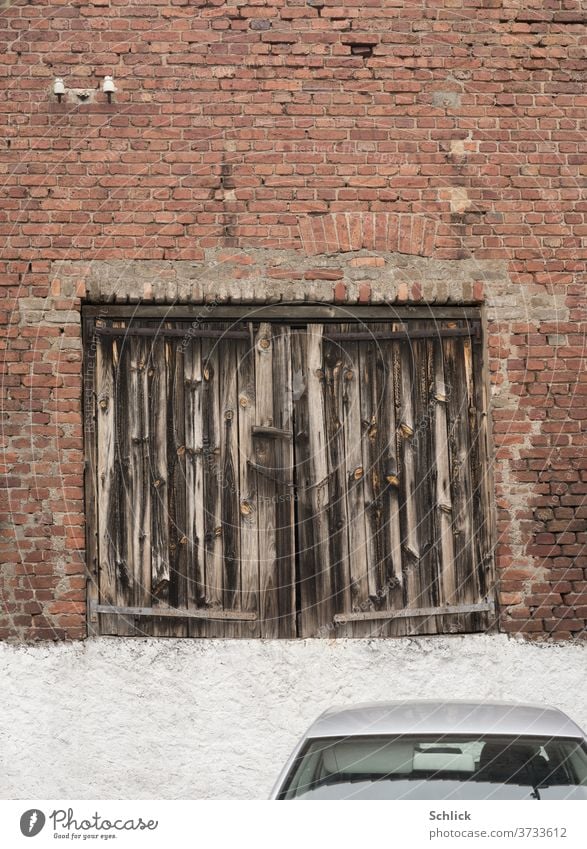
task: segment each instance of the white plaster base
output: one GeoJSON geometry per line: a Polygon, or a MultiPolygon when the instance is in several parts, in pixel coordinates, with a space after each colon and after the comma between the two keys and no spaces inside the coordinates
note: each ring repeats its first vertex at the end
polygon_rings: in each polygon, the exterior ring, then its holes
{"type": "Polygon", "coordinates": [[[296,740],[318,713],[332,704],[403,698],[501,698],[557,705],[586,728],[587,724],[587,647],[576,645],[535,645],[502,636],[463,636],[389,640],[297,641],[208,641],[101,638],[77,644],[45,644],[22,646],[0,644],[0,798],[234,798],[265,798],[296,740]]]}

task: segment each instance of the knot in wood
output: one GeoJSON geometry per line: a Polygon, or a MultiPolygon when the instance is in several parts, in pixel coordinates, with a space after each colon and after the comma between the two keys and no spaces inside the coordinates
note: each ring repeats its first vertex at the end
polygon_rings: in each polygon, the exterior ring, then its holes
{"type": "Polygon", "coordinates": [[[260,348],[264,350],[268,350],[269,349],[271,344],[270,340],[266,337],[262,337],[264,338],[261,338],[259,344],[260,348]]]}

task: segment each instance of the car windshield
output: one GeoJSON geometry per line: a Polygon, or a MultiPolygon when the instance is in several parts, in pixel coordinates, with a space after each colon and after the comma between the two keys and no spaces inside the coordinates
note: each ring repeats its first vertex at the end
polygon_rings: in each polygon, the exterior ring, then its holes
{"type": "Polygon", "coordinates": [[[402,736],[365,736],[315,739],[309,741],[296,759],[279,794],[280,799],[587,799],[587,750],[581,740],[574,739],[515,736],[402,736]]]}

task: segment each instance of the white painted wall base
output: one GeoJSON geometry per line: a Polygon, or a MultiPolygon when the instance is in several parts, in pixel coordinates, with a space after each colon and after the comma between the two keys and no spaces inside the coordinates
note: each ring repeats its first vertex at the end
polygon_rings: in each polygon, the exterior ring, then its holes
{"type": "Polygon", "coordinates": [[[321,641],[208,641],[101,638],[77,644],[0,645],[0,798],[170,798],[265,798],[293,744],[317,714],[332,704],[403,698],[498,698],[557,705],[587,728],[587,646],[531,644],[502,636],[472,635],[413,639],[321,641]]]}

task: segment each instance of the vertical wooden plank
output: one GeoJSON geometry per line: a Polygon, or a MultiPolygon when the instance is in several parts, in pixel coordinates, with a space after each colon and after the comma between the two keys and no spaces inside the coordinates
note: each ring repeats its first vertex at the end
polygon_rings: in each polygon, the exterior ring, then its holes
{"type": "MultiPolygon", "coordinates": [[[[117,604],[131,604],[133,596],[134,572],[132,534],[133,513],[128,507],[131,497],[132,485],[131,476],[133,467],[132,458],[132,436],[128,411],[129,407],[136,404],[136,399],[132,396],[131,383],[131,365],[130,336],[114,340],[112,347],[115,370],[114,375],[114,410],[116,482],[115,505],[112,516],[112,526],[116,535],[118,552],[116,564],[117,604]]],[[[127,635],[136,634],[135,621],[125,616],[117,616],[117,633],[127,635]]],[[[113,322],[113,326],[122,326],[122,323],[113,322]]]]}
{"type": "MultiPolygon", "coordinates": [[[[307,331],[303,329],[293,329],[291,342],[292,352],[292,389],[293,411],[294,453],[296,493],[296,594],[297,626],[298,636],[311,637],[322,635],[318,604],[318,589],[319,551],[314,534],[311,489],[314,474],[310,449],[310,436],[314,422],[310,414],[308,392],[309,375],[307,349],[307,331]]],[[[332,627],[331,635],[335,634],[332,627]]]]}
{"type": "MultiPolygon", "coordinates": [[[[107,337],[101,336],[97,340],[96,359],[96,405],[97,521],[97,552],[99,572],[99,599],[102,604],[118,604],[117,564],[119,557],[116,533],[117,529],[116,513],[118,508],[117,468],[115,464],[115,414],[116,404],[114,380],[114,350],[115,342],[107,337]]],[[[110,615],[100,614],[99,629],[101,634],[118,634],[118,618],[110,615]]]]}
{"type": "Polygon", "coordinates": [[[93,607],[99,600],[98,524],[97,440],[97,413],[99,409],[97,402],[97,377],[96,373],[98,340],[95,330],[94,320],[85,318],[83,322],[83,342],[84,348],[83,371],[83,394],[82,398],[84,431],[84,485],[85,507],[85,547],[87,571],[87,612],[86,616],[88,637],[99,634],[99,624],[98,615],[91,612],[93,607]]]}
{"type": "MultiPolygon", "coordinates": [[[[467,417],[470,449],[469,462],[471,473],[472,501],[469,506],[473,528],[473,543],[474,559],[471,565],[474,573],[471,580],[475,588],[476,598],[483,599],[488,592],[487,573],[489,556],[488,531],[491,515],[485,495],[487,490],[486,477],[488,473],[488,464],[484,449],[482,418],[483,402],[475,382],[474,344],[470,338],[464,338],[463,343],[463,356],[467,394],[467,417]]],[[[477,353],[479,361],[481,357],[480,349],[477,353]]]]}
{"type": "MultiPolygon", "coordinates": [[[[138,538],[138,565],[135,584],[137,604],[151,606],[152,602],[152,490],[151,486],[150,425],[149,370],[152,342],[149,338],[136,338],[138,364],[137,365],[139,440],[136,446],[138,463],[137,474],[137,490],[140,494],[136,517],[138,538]]],[[[145,618],[134,624],[141,634],[151,635],[153,631],[153,619],[145,618]]]]}
{"type": "Polygon", "coordinates": [[[443,340],[443,344],[447,398],[449,459],[450,463],[450,486],[452,506],[452,525],[453,529],[456,594],[460,603],[472,603],[479,599],[475,586],[474,569],[471,568],[474,561],[473,525],[471,519],[471,506],[473,502],[473,490],[470,463],[471,459],[469,423],[467,380],[464,360],[463,341],[458,337],[448,337],[443,340]]]}
{"type": "MultiPolygon", "coordinates": [[[[384,558],[385,567],[382,572],[382,584],[379,591],[382,597],[381,609],[400,609],[404,606],[401,534],[399,503],[400,470],[394,375],[396,366],[397,343],[387,340],[380,340],[378,346],[382,362],[380,375],[381,421],[377,453],[379,463],[380,495],[383,516],[380,531],[382,539],[381,548],[384,558]]],[[[399,636],[407,633],[407,624],[405,619],[397,619],[385,624],[380,631],[380,636],[399,636]]],[[[381,331],[389,330],[389,324],[379,326],[381,331]]]]}
{"type": "MultiPolygon", "coordinates": [[[[149,440],[148,425],[147,361],[149,340],[145,338],[130,336],[131,402],[128,413],[131,439],[130,452],[131,462],[129,479],[130,485],[127,506],[127,514],[131,525],[132,555],[130,562],[133,574],[131,602],[133,606],[151,606],[151,508],[148,445],[149,440]]],[[[135,633],[149,633],[150,622],[141,620],[135,623],[135,633]]]]}
{"type": "MultiPolygon", "coordinates": [[[[399,344],[398,371],[395,376],[395,392],[399,401],[398,434],[401,463],[400,484],[400,520],[403,554],[402,559],[405,607],[417,607],[421,593],[419,564],[420,560],[420,552],[418,538],[418,516],[416,494],[417,485],[416,474],[416,461],[413,443],[415,431],[414,404],[414,392],[415,372],[411,347],[409,340],[401,340],[399,344]]],[[[400,329],[399,325],[393,324],[393,330],[400,329]]]]}
{"type": "MultiPolygon", "coordinates": [[[[403,581],[401,547],[401,533],[399,513],[399,472],[394,376],[394,354],[392,342],[378,339],[372,344],[376,351],[376,366],[373,384],[372,408],[378,420],[371,442],[373,450],[372,464],[378,472],[373,477],[373,490],[377,505],[376,509],[378,518],[376,551],[380,562],[378,591],[380,609],[393,609],[403,605],[402,585],[403,581]]],[[[389,633],[403,633],[405,623],[399,620],[381,630],[382,635],[389,633]]],[[[389,330],[389,324],[374,325],[374,332],[376,336],[389,330]]]]}
{"type": "MultiPolygon", "coordinates": [[[[340,342],[323,341],[323,363],[324,379],[323,384],[328,484],[329,563],[332,576],[332,602],[336,613],[349,612],[351,605],[348,533],[349,517],[347,513],[347,488],[344,431],[343,425],[344,415],[344,373],[347,367],[345,351],[340,342]]],[[[337,628],[337,636],[345,636],[348,629],[343,624],[337,628]]]]}
{"type": "MultiPolygon", "coordinates": [[[[493,597],[495,592],[494,562],[492,552],[492,541],[495,537],[493,523],[494,515],[490,499],[492,474],[488,441],[488,410],[487,387],[484,377],[482,337],[480,333],[472,339],[472,371],[473,389],[471,401],[471,424],[472,440],[476,448],[473,485],[477,496],[474,520],[476,542],[478,549],[478,582],[480,598],[493,597]]],[[[492,617],[488,616],[478,624],[481,629],[493,624],[492,617]]]]}
{"type": "MultiPolygon", "coordinates": [[[[223,575],[222,588],[223,608],[227,610],[240,609],[241,580],[240,557],[238,454],[238,406],[236,348],[234,340],[218,340],[219,357],[220,415],[221,530],[223,561],[223,575]]],[[[239,623],[226,622],[224,626],[224,637],[239,637],[239,623]]],[[[218,329],[228,329],[231,325],[221,325],[218,329]]]]}
{"type": "MultiPolygon", "coordinates": [[[[417,607],[433,607],[439,605],[437,548],[434,537],[434,525],[436,494],[434,457],[431,422],[434,416],[434,403],[432,393],[434,378],[432,354],[432,339],[411,339],[414,363],[414,411],[415,433],[411,440],[414,452],[417,484],[415,492],[417,523],[418,548],[420,556],[418,565],[419,575],[419,595],[417,607]]],[[[418,633],[436,633],[438,626],[437,617],[431,617],[429,621],[423,620],[418,627],[418,633]]],[[[421,328],[421,323],[413,322],[417,328],[421,328]]]]}
{"type": "Polygon", "coordinates": [[[363,603],[368,605],[368,610],[376,605],[379,582],[377,540],[376,492],[373,486],[378,470],[372,468],[372,445],[377,429],[377,422],[373,406],[373,398],[377,395],[375,362],[372,347],[366,342],[360,341],[358,353],[361,385],[360,396],[362,432],[361,436],[362,456],[364,512],[366,525],[366,560],[368,595],[363,603]]]}
{"type": "MultiPolygon", "coordinates": [[[[176,499],[175,490],[175,468],[173,456],[173,444],[171,438],[173,431],[172,401],[168,393],[173,389],[174,381],[170,369],[174,363],[170,342],[161,336],[150,339],[148,378],[150,430],[149,434],[152,508],[152,605],[155,609],[158,604],[174,606],[174,602],[177,598],[175,571],[177,567],[175,560],[177,545],[177,537],[170,538],[170,531],[174,521],[170,510],[175,510],[176,499]]],[[[154,636],[184,636],[183,622],[176,620],[154,617],[151,621],[146,618],[141,620],[145,629],[154,636]]]]}
{"type": "MultiPolygon", "coordinates": [[[[309,324],[304,339],[299,334],[296,361],[300,363],[306,388],[303,396],[307,411],[307,439],[299,446],[306,449],[302,468],[303,472],[298,489],[300,511],[304,518],[299,562],[307,558],[308,568],[313,570],[313,580],[303,589],[309,574],[306,569],[300,574],[302,601],[299,617],[301,636],[331,637],[334,633],[333,577],[330,562],[328,509],[328,463],[325,424],[322,351],[323,326],[319,324],[309,324]]],[[[297,412],[299,401],[296,410],[296,434],[299,430],[297,412]]]]}
{"type": "MultiPolygon", "coordinates": [[[[167,456],[169,483],[169,511],[168,515],[170,576],[169,593],[169,602],[172,607],[184,608],[188,605],[187,574],[188,542],[186,524],[186,460],[185,437],[184,366],[184,351],[177,338],[171,338],[168,343],[167,386],[167,456]]],[[[187,621],[178,619],[168,625],[176,636],[187,636],[187,621]]]]}
{"type": "Polygon", "coordinates": [[[436,482],[436,542],[439,553],[439,568],[440,574],[439,601],[440,605],[453,605],[458,604],[454,558],[454,546],[452,520],[453,514],[450,486],[450,471],[447,416],[448,392],[445,379],[442,340],[439,338],[434,341],[435,384],[434,389],[434,431],[436,482]]]}
{"type": "MultiPolygon", "coordinates": [[[[114,521],[120,541],[116,572],[117,590],[116,604],[122,606],[145,605],[145,571],[148,567],[148,578],[150,591],[150,546],[145,544],[144,528],[146,499],[144,493],[145,441],[143,383],[145,367],[140,339],[129,335],[116,340],[113,345],[113,355],[116,367],[114,396],[116,441],[116,462],[119,470],[116,496],[118,515],[114,521]]],[[[142,623],[127,616],[117,616],[117,634],[136,635],[142,633],[142,623]]]]}
{"type": "MultiPolygon", "coordinates": [[[[188,606],[194,608],[204,606],[206,602],[205,579],[205,554],[204,541],[205,531],[204,496],[203,414],[203,385],[201,343],[199,338],[186,339],[184,346],[185,392],[186,491],[186,523],[188,574],[188,606]]],[[[203,620],[191,619],[188,623],[188,632],[190,637],[201,637],[206,635],[206,624],[203,620]]]]}
{"type": "Polygon", "coordinates": [[[147,387],[149,422],[149,437],[151,509],[152,593],[154,605],[158,601],[164,604],[169,604],[170,565],[169,556],[168,497],[169,487],[167,460],[167,344],[161,336],[150,345],[147,373],[148,383],[147,387]]]}
{"type": "MultiPolygon", "coordinates": [[[[294,480],[293,463],[293,437],[275,439],[275,477],[284,484],[277,484],[274,499],[276,538],[276,564],[277,586],[278,632],[279,638],[292,638],[296,636],[295,567],[295,529],[294,480]]],[[[273,396],[274,426],[291,434],[293,426],[292,393],[292,360],[290,328],[284,325],[273,327],[273,396]]]]}
{"type": "MultiPolygon", "coordinates": [[[[219,347],[215,339],[204,338],[201,340],[203,385],[202,404],[203,438],[204,502],[206,585],[206,606],[212,611],[221,611],[223,604],[223,571],[221,486],[222,474],[220,463],[220,384],[219,347]]],[[[207,623],[206,634],[211,637],[224,637],[224,625],[222,621],[212,620],[207,623]]]]}
{"type": "MultiPolygon", "coordinates": [[[[253,336],[253,327],[251,323],[251,340],[237,341],[238,434],[239,452],[238,456],[240,497],[239,502],[240,526],[241,588],[241,609],[246,612],[259,613],[259,543],[257,489],[256,474],[248,462],[254,458],[254,451],[252,429],[256,422],[255,365],[255,344],[253,336]]],[[[258,620],[240,623],[238,627],[241,637],[260,637],[260,624],[258,620]]]]}
{"type": "MultiPolygon", "coordinates": [[[[390,341],[381,339],[381,334],[390,328],[385,324],[368,325],[374,339],[358,343],[361,368],[361,404],[363,428],[362,444],[364,471],[365,511],[368,537],[369,591],[367,603],[363,602],[362,611],[381,610],[402,606],[401,536],[398,499],[399,473],[396,440],[396,414],[395,410],[393,349],[390,341]]],[[[404,623],[398,620],[390,625],[383,619],[379,621],[354,623],[354,634],[379,636],[389,633],[391,628],[394,632],[402,631],[404,623]]]]}
{"type": "MultiPolygon", "coordinates": [[[[343,385],[343,407],[344,459],[346,483],[345,498],[346,502],[350,593],[350,611],[355,612],[367,611],[370,607],[369,602],[367,528],[365,512],[364,479],[364,463],[362,449],[361,381],[361,369],[358,342],[344,342],[346,362],[342,375],[343,385]]],[[[367,636],[370,632],[370,623],[358,622],[343,626],[338,626],[336,632],[337,636],[367,636]]]]}
{"type": "MultiPolygon", "coordinates": [[[[279,637],[279,622],[276,532],[276,514],[274,500],[277,494],[276,479],[278,475],[275,440],[256,435],[253,439],[254,447],[253,461],[257,467],[256,478],[259,525],[259,553],[260,621],[261,637],[279,637]]],[[[261,322],[255,337],[255,366],[256,426],[274,426],[273,387],[274,376],[273,372],[274,350],[271,324],[261,322]]]]}

